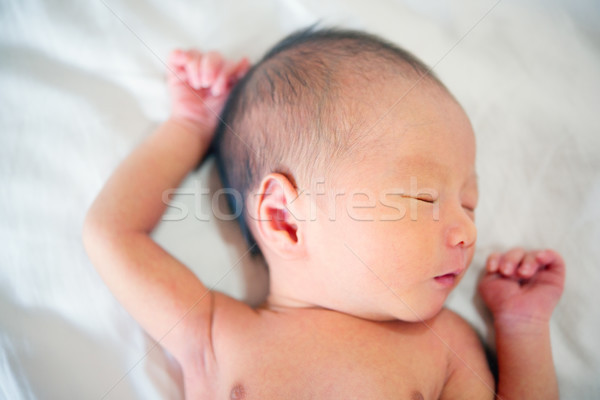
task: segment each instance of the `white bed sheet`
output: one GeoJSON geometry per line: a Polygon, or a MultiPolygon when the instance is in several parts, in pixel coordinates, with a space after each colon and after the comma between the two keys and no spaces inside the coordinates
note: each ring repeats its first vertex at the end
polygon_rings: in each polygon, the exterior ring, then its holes
{"type": "MultiPolygon", "coordinates": [[[[86,398],[127,399],[182,398],[181,377],[176,364],[144,334],[103,285],[84,253],[79,234],[86,209],[119,161],[168,115],[163,61],[174,46],[221,50],[228,56],[248,55],[253,61],[282,36],[315,21],[369,30],[401,44],[430,64],[464,106],[472,121],[477,135],[481,201],[476,217],[479,230],[478,249],[469,273],[447,303],[484,334],[486,327],[474,300],[475,281],[488,252],[516,246],[555,248],[564,255],[568,266],[566,290],[552,321],[552,344],[563,399],[600,399],[600,349],[596,343],[600,329],[600,154],[600,32],[600,6],[593,1],[553,2],[550,6],[534,1],[368,1],[211,1],[185,2],[94,0],[84,2],[17,0],[0,3],[0,399],[47,399],[86,398]]],[[[244,255],[244,244],[235,223],[195,217],[194,211],[206,210],[212,198],[200,194],[199,187],[219,188],[218,179],[210,162],[187,178],[177,199],[190,210],[188,218],[179,221],[180,209],[171,208],[154,237],[200,276],[204,282],[250,303],[258,303],[266,291],[266,273],[260,262],[244,255]]]]}

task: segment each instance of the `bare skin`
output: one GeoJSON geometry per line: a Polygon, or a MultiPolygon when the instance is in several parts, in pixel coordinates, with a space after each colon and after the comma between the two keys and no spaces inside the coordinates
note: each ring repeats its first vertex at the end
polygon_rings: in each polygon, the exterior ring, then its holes
{"type": "MultiPolygon", "coordinates": [[[[473,221],[477,192],[474,182],[474,136],[461,110],[445,99],[427,108],[430,98],[415,97],[412,115],[425,121],[438,136],[426,146],[431,159],[442,162],[448,168],[438,168],[422,160],[405,168],[418,167],[419,178],[436,188],[439,199],[404,199],[400,201],[418,201],[419,215],[430,215],[437,200],[440,204],[440,224],[423,219],[415,223],[357,225],[342,218],[334,224],[307,224],[300,218],[306,205],[290,183],[275,173],[265,177],[261,185],[263,195],[251,205],[258,216],[267,217],[251,227],[271,268],[271,292],[265,304],[255,309],[218,292],[210,292],[192,272],[152,241],[149,235],[164,211],[163,191],[177,186],[203,155],[211,140],[218,114],[233,84],[248,68],[247,60],[235,63],[223,60],[217,53],[173,52],[169,65],[181,79],[170,73],[169,82],[174,105],[170,118],[120,165],[91,206],[84,227],[84,244],[95,267],[115,295],[143,328],[178,360],[183,372],[186,398],[193,399],[398,399],[424,399],[559,398],[550,347],[548,322],[564,285],[564,263],[556,252],[515,250],[490,256],[479,290],[495,318],[500,380],[496,389],[474,330],[457,315],[442,308],[445,298],[458,282],[472,259],[476,234],[473,221]],[[400,244],[372,253],[373,246],[392,237],[405,237],[405,249],[400,244]],[[351,253],[330,241],[326,249],[321,244],[328,238],[345,236],[351,253]],[[353,242],[350,234],[357,229],[370,232],[371,241],[353,242]]],[[[365,185],[385,185],[385,179],[399,180],[393,169],[380,180],[365,176],[365,185]]],[[[403,148],[419,154],[423,140],[407,141],[403,148]]],[[[399,122],[392,119],[388,126],[395,128],[399,122]]],[[[389,209],[373,208],[376,215],[389,209]]],[[[428,132],[419,130],[419,139],[428,132]]]]}
{"type": "MultiPolygon", "coordinates": [[[[243,388],[247,399],[309,398],[328,399],[364,399],[368,398],[387,399],[428,399],[451,398],[453,381],[460,376],[467,376],[468,390],[482,398],[493,398],[493,383],[477,338],[461,318],[446,309],[425,324],[396,321],[375,322],[324,309],[299,309],[275,311],[263,309],[251,310],[240,307],[240,315],[228,318],[226,310],[221,321],[217,313],[214,337],[215,367],[218,372],[216,380],[190,380],[190,393],[206,393],[207,389],[216,394],[208,397],[227,399],[235,387],[243,388]],[[479,376],[464,370],[472,367],[479,376]],[[458,352],[463,360],[459,359],[450,349],[458,352]]],[[[233,301],[217,295],[217,305],[220,297],[224,304],[233,301]]]]}

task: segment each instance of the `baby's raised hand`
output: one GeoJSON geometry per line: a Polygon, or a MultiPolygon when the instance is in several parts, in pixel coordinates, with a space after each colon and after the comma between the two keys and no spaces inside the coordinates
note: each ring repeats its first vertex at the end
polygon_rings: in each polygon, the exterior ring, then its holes
{"type": "Polygon", "coordinates": [[[503,254],[494,253],[489,256],[486,265],[486,274],[479,284],[479,291],[484,301],[494,316],[496,323],[547,323],[563,291],[565,276],[565,266],[562,257],[553,250],[527,251],[520,248],[515,248],[503,254]]]}
{"type": "Polygon", "coordinates": [[[213,51],[206,53],[202,53],[196,50],[183,51],[175,49],[170,55],[169,59],[168,84],[172,99],[172,113],[170,117],[195,127],[204,125],[203,130],[213,133],[219,116],[229,92],[235,84],[249,70],[249,61],[245,58],[237,62],[226,60],[218,53],[213,51]]]}

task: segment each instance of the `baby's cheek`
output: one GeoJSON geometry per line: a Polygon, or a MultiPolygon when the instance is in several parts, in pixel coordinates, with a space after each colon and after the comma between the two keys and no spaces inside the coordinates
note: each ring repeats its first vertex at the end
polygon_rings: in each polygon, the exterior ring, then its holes
{"type": "Polygon", "coordinates": [[[404,199],[400,198],[396,195],[388,193],[382,193],[379,197],[376,211],[377,219],[383,222],[399,222],[410,218],[410,211],[409,202],[404,199]]]}

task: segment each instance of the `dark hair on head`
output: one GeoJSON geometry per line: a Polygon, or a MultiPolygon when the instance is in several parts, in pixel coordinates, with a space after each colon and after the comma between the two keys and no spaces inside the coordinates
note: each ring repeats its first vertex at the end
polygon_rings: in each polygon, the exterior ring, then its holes
{"type": "MultiPolygon", "coordinates": [[[[390,76],[399,76],[409,79],[427,79],[442,87],[441,83],[424,64],[411,54],[395,45],[374,35],[357,31],[331,28],[319,30],[313,25],[288,36],[274,46],[233,88],[224,107],[213,144],[219,173],[225,188],[231,188],[242,196],[228,195],[229,207],[237,215],[244,235],[251,246],[255,244],[245,217],[244,206],[247,195],[259,185],[263,177],[269,173],[278,172],[286,175],[294,186],[306,186],[315,170],[325,174],[336,166],[331,160],[349,158],[359,146],[361,137],[358,127],[361,121],[353,121],[352,113],[344,103],[343,94],[346,86],[364,84],[390,76]]],[[[258,251],[257,245],[252,250],[258,251]]]]}

